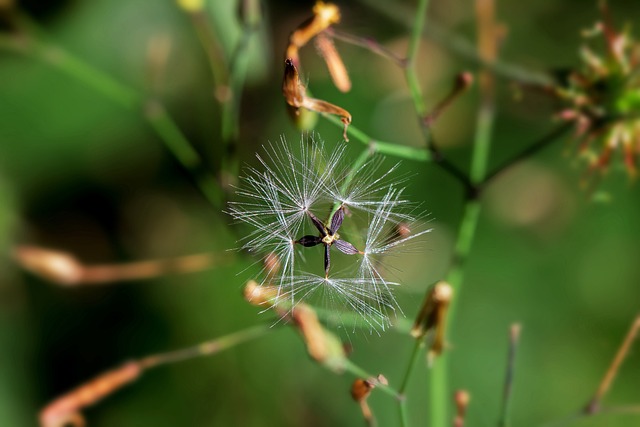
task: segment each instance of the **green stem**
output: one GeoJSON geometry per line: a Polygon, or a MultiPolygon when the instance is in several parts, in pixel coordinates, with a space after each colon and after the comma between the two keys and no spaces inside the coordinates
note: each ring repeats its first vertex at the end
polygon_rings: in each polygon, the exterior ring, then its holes
{"type": "Polygon", "coordinates": [[[24,46],[28,49],[27,53],[32,54],[39,59],[63,72],[90,87],[100,94],[127,109],[135,109],[139,108],[142,102],[142,97],[134,90],[116,81],[105,73],[94,68],[68,52],[58,47],[35,40],[29,40],[24,46]]]}
{"type": "Polygon", "coordinates": [[[205,170],[200,156],[195,150],[161,104],[157,102],[151,101],[148,105],[145,116],[156,133],[163,141],[168,149],[184,168],[188,171],[190,175],[209,202],[217,208],[221,208],[223,197],[222,193],[216,182],[216,178],[205,170]]]}
{"type": "Polygon", "coordinates": [[[105,73],[97,69],[66,51],[54,45],[34,39],[14,40],[9,36],[1,36],[0,41],[0,46],[9,48],[15,51],[31,55],[93,89],[99,94],[126,109],[138,113],[143,112],[143,116],[148,122],[169,151],[194,178],[198,187],[205,196],[214,206],[219,207],[222,203],[222,195],[217,186],[215,177],[205,169],[200,156],[186,138],[175,122],[160,103],[153,101],[144,106],[144,97],[133,89],[120,83],[105,73]]]}
{"type": "MultiPolygon", "coordinates": [[[[475,198],[469,198],[465,203],[463,215],[459,228],[453,254],[453,261],[446,279],[454,291],[454,296],[451,300],[446,318],[445,331],[451,336],[451,326],[456,316],[456,312],[464,277],[464,269],[475,235],[479,219],[481,208],[480,202],[475,198]]],[[[482,102],[478,116],[471,165],[471,182],[475,187],[485,180],[490,149],[492,126],[495,113],[491,102],[482,102]]],[[[449,351],[445,351],[433,364],[431,379],[431,427],[444,427],[448,425],[449,404],[450,395],[448,374],[449,370],[449,351]]]]}
{"type": "Polygon", "coordinates": [[[424,339],[416,339],[414,345],[409,361],[407,365],[399,391],[403,398],[399,403],[399,410],[401,425],[403,427],[409,426],[408,414],[408,410],[405,396],[406,390],[414,368],[419,358],[421,351],[424,346],[424,339]]]}
{"type": "Polygon", "coordinates": [[[421,119],[425,117],[427,113],[426,106],[419,83],[416,70],[416,59],[426,19],[426,13],[429,2],[428,0],[420,0],[418,5],[412,30],[410,42],[406,60],[405,75],[412,98],[418,115],[421,119]]]}
{"type": "MultiPolygon", "coordinates": [[[[432,158],[430,152],[425,148],[398,145],[393,143],[375,140],[364,132],[350,124],[348,130],[348,134],[352,137],[364,144],[373,152],[410,160],[421,161],[430,161],[432,158]]],[[[321,114],[324,118],[342,128],[343,124],[338,117],[327,114],[321,114]]]]}
{"type": "Polygon", "coordinates": [[[186,348],[159,354],[148,356],[140,360],[140,365],[145,369],[149,369],[168,364],[176,363],[195,358],[213,355],[245,342],[261,337],[275,330],[273,327],[267,324],[260,324],[208,341],[186,348]]]}
{"type": "Polygon", "coordinates": [[[197,10],[189,13],[193,26],[196,32],[201,45],[207,57],[210,66],[215,87],[219,96],[225,92],[227,88],[227,82],[229,78],[229,74],[226,66],[227,60],[225,56],[224,51],[217,38],[204,10],[197,10]]]}
{"type": "MultiPolygon", "coordinates": [[[[427,20],[427,25],[424,29],[425,35],[431,38],[454,53],[488,70],[497,75],[525,85],[542,86],[549,86],[554,85],[553,78],[548,74],[529,70],[523,67],[500,60],[486,61],[479,55],[474,44],[465,38],[453,33],[435,22],[427,20]]],[[[394,21],[404,25],[409,28],[411,24],[411,18],[415,12],[394,2],[375,0],[358,0],[362,3],[394,21]]]]}
{"type": "Polygon", "coordinates": [[[510,424],[510,411],[513,393],[513,384],[515,372],[515,360],[520,334],[520,325],[516,324],[513,324],[510,329],[509,340],[509,347],[507,365],[505,377],[502,405],[499,418],[498,427],[508,427],[510,424]]]}
{"type": "Polygon", "coordinates": [[[483,103],[480,108],[477,119],[476,130],[470,173],[470,178],[473,184],[478,185],[483,182],[487,174],[488,162],[492,131],[495,113],[492,103],[483,103]]]}

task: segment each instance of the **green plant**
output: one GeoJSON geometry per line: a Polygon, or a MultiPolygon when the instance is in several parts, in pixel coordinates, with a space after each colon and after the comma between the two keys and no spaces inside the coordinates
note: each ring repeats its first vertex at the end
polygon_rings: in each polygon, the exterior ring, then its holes
{"type": "MultiPolygon", "coordinates": [[[[402,6],[384,2],[372,4],[388,18],[397,16],[411,27],[405,56],[376,41],[341,31],[339,8],[319,1],[313,17],[298,26],[290,36],[285,61],[276,61],[284,72],[282,88],[287,107],[296,124],[309,127],[304,115],[318,114],[330,124],[342,128],[346,145],[303,140],[296,155],[290,141],[265,147],[266,156],[239,177],[239,156],[252,151],[249,139],[240,135],[250,127],[241,102],[248,74],[249,46],[265,26],[260,1],[240,1],[239,25],[241,34],[233,47],[225,49],[219,29],[212,25],[207,2],[178,2],[195,28],[207,56],[219,114],[216,140],[222,141],[216,161],[207,161],[201,149],[193,146],[158,94],[139,93],[57,46],[19,9],[6,9],[8,28],[0,40],[2,47],[32,56],[82,82],[127,111],[141,116],[220,214],[230,197],[226,210],[235,220],[253,225],[254,231],[247,236],[241,227],[231,227],[248,255],[260,254],[263,273],[262,283],[249,282],[245,288],[245,299],[272,314],[264,325],[252,326],[191,348],[137,359],[102,375],[54,401],[41,412],[41,424],[51,426],[83,422],[79,412],[153,368],[199,356],[207,356],[279,330],[271,325],[288,325],[303,337],[309,357],[334,373],[348,372],[355,377],[351,396],[359,402],[366,422],[376,423],[377,407],[367,403],[374,388],[389,395],[400,425],[413,425],[418,417],[411,412],[422,406],[412,399],[411,389],[419,375],[429,374],[428,413],[431,426],[464,425],[470,394],[453,390],[454,356],[458,342],[449,342],[462,312],[459,306],[469,262],[475,254],[474,245],[487,191],[514,167],[567,134],[572,124],[563,124],[499,161],[493,159],[498,119],[498,77],[504,77],[523,90],[535,87],[560,98],[564,118],[580,123],[590,119],[585,135],[631,121],[630,137],[616,136],[634,154],[638,58],[626,61],[623,85],[600,85],[600,75],[581,80],[576,73],[569,87],[562,87],[550,76],[500,61],[497,48],[506,35],[496,20],[492,1],[476,1],[478,48],[460,38],[446,37],[451,49],[482,65],[475,76],[466,70],[455,70],[452,88],[444,97],[428,97],[420,80],[419,53],[425,31],[441,34],[427,20],[429,1],[419,0],[412,22],[402,17],[402,6]],[[427,175],[424,165],[433,165],[462,189],[461,213],[448,264],[436,282],[420,276],[421,294],[409,312],[390,290],[404,284],[385,278],[394,261],[373,259],[427,232],[416,224],[410,187],[404,192],[394,178],[403,166],[385,164],[380,155],[402,160],[412,174],[401,185],[427,175]],[[332,42],[341,41],[382,57],[402,73],[422,140],[413,144],[377,140],[364,131],[367,122],[349,105],[333,100],[328,84],[316,91],[314,73],[309,73],[309,83],[299,76],[316,68],[297,52],[313,39],[318,39],[320,52],[341,92],[353,87],[344,73],[351,68],[350,57],[339,53],[332,42]],[[399,366],[381,366],[373,356],[365,366],[351,359],[342,344],[341,327],[357,334],[363,324],[365,332],[389,326],[413,346],[399,366]],[[471,86],[476,79],[477,111],[469,167],[459,167],[461,161],[440,142],[436,128],[447,111],[471,86]],[[337,249],[356,265],[355,271],[342,278],[333,266],[337,249]],[[307,267],[320,270],[311,247],[322,248],[323,275],[298,270],[301,257],[307,267]],[[308,295],[328,291],[328,310],[308,295]],[[583,100],[596,90],[610,97],[589,96],[589,104],[583,100]],[[399,312],[416,319],[412,326],[399,312]],[[617,114],[608,113],[613,104],[617,114]],[[426,352],[428,363],[420,362],[426,352]],[[567,108],[577,115],[568,117],[567,108]]],[[[54,282],[76,286],[215,268],[216,275],[230,261],[235,273],[249,269],[247,274],[224,279],[240,282],[253,277],[249,257],[232,257],[216,252],[190,258],[123,265],[87,266],[68,254],[22,246],[13,253],[20,264],[54,282]]],[[[597,392],[577,417],[614,412],[637,412],[636,406],[604,407],[600,404],[639,330],[637,319],[597,392]]],[[[515,368],[515,352],[521,336],[519,326],[511,327],[510,354],[500,410],[492,414],[501,426],[509,424],[515,368]]],[[[341,135],[330,127],[322,131],[325,141],[337,141],[341,135]]],[[[635,154],[626,156],[627,169],[632,170],[635,154]]],[[[258,106],[255,111],[264,115],[269,107],[258,106]]],[[[264,375],[259,368],[249,376],[264,375]]]]}

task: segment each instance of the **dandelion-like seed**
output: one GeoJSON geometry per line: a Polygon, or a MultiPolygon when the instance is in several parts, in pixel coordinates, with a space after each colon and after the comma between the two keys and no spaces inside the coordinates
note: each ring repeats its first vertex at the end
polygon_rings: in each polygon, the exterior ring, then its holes
{"type": "Polygon", "coordinates": [[[405,179],[393,180],[392,175],[397,165],[380,174],[381,159],[375,157],[356,168],[346,166],[344,143],[327,152],[323,143],[312,135],[307,142],[304,137],[299,143],[299,156],[282,140],[264,147],[265,154],[257,156],[262,168],[249,167],[241,180],[243,184],[237,192],[240,200],[230,203],[228,213],[238,221],[254,228],[242,241],[241,249],[266,258],[263,284],[278,288],[276,301],[286,302],[289,308],[302,301],[309,303],[324,302],[336,313],[355,312],[372,328],[383,329],[389,325],[389,316],[400,310],[392,292],[399,284],[384,277],[393,270],[387,261],[394,250],[409,247],[415,238],[431,231],[418,227],[414,213],[416,206],[403,197],[403,188],[398,187],[405,179]],[[279,262],[273,262],[275,256],[279,262]]]}

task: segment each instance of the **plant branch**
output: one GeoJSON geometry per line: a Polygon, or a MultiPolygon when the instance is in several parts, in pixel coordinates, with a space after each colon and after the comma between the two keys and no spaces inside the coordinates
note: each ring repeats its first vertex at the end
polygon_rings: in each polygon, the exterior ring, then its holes
{"type": "Polygon", "coordinates": [[[169,364],[175,363],[198,357],[210,356],[237,345],[263,336],[274,329],[266,324],[262,324],[245,329],[189,348],[148,356],[141,359],[128,362],[117,368],[103,373],[79,386],[73,390],[55,399],[40,411],[40,422],[43,427],[49,427],[66,425],[70,423],[74,425],[85,425],[77,423],[83,420],[80,412],[87,407],[93,405],[127,385],[137,380],[146,370],[169,364]]]}
{"type": "MultiPolygon", "coordinates": [[[[424,34],[448,49],[453,53],[474,63],[498,76],[526,85],[547,87],[556,84],[549,74],[528,70],[518,65],[509,63],[502,60],[488,61],[481,56],[472,42],[463,37],[451,32],[432,20],[427,20],[427,24],[424,29],[424,34]]],[[[411,20],[415,12],[407,7],[393,2],[374,0],[359,0],[360,2],[377,11],[394,21],[411,29],[411,20]]]]}
{"type": "MultiPolygon", "coordinates": [[[[432,158],[429,152],[424,148],[407,146],[376,140],[371,137],[356,127],[350,125],[348,129],[348,134],[368,147],[371,152],[383,154],[405,159],[419,161],[430,161],[432,158]]],[[[323,113],[322,117],[342,128],[344,123],[337,117],[323,113]]]]}
{"type": "MultiPolygon", "coordinates": [[[[489,158],[493,125],[495,114],[494,77],[487,70],[483,70],[479,77],[480,103],[477,119],[470,173],[471,188],[476,188],[485,180],[489,158]]],[[[454,250],[452,263],[446,280],[453,288],[455,297],[451,301],[445,323],[445,331],[451,332],[451,326],[455,318],[464,277],[464,267],[476,233],[481,207],[477,191],[468,194],[454,250]]],[[[432,427],[445,427],[448,419],[449,394],[449,352],[445,351],[435,363],[432,370],[431,393],[431,412],[432,427]]],[[[497,37],[494,4],[493,0],[476,0],[478,48],[480,54],[488,63],[497,59],[497,37]]]]}
{"type": "Polygon", "coordinates": [[[499,427],[507,427],[509,424],[509,412],[512,398],[513,380],[515,372],[515,365],[516,353],[519,342],[521,327],[519,324],[513,324],[510,329],[509,340],[509,348],[506,373],[505,377],[502,404],[500,416],[498,424],[499,427]]]}
{"type": "Polygon", "coordinates": [[[361,47],[371,52],[389,60],[394,63],[399,67],[404,69],[407,65],[407,61],[394,53],[394,52],[388,49],[372,38],[366,38],[357,36],[337,30],[333,28],[328,28],[323,32],[336,39],[349,44],[361,47]]]}
{"type": "Polygon", "coordinates": [[[592,414],[598,412],[603,398],[610,388],[619,370],[622,363],[626,357],[640,329],[640,314],[634,320],[629,330],[603,378],[593,397],[583,410],[587,414],[592,414]]]}
{"type": "Polygon", "coordinates": [[[416,364],[420,357],[421,351],[424,346],[424,339],[420,338],[415,340],[410,358],[405,370],[399,391],[400,395],[404,397],[399,403],[399,411],[401,423],[403,427],[409,426],[408,417],[408,410],[405,395],[408,384],[416,364]]]}
{"type": "Polygon", "coordinates": [[[545,148],[557,139],[562,136],[574,126],[570,123],[564,123],[528,146],[523,150],[497,167],[486,176],[482,183],[482,187],[484,187],[505,171],[517,163],[534,155],[545,148]]]}
{"type": "MultiPolygon", "coordinates": [[[[59,47],[47,42],[42,41],[27,34],[20,36],[0,35],[0,46],[34,57],[49,65],[54,67],[76,80],[95,90],[99,94],[126,109],[142,114],[165,146],[191,176],[200,190],[210,203],[217,207],[222,206],[222,194],[217,185],[216,178],[205,167],[199,154],[188,141],[173,119],[169,115],[159,101],[152,100],[145,103],[144,97],[133,89],[123,84],[59,47]]],[[[26,23],[20,22],[20,27],[25,31],[36,25],[30,22],[26,23]]]]}

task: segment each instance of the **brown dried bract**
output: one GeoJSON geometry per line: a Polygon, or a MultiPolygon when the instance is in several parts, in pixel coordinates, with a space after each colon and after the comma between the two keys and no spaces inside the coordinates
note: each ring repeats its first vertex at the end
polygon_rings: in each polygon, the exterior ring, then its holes
{"type": "Polygon", "coordinates": [[[335,46],[332,39],[323,32],[316,37],[316,46],[326,63],[332,79],[336,87],[342,92],[348,92],[351,88],[351,82],[346,67],[335,46]]]}
{"type": "Polygon", "coordinates": [[[306,96],[306,88],[300,80],[297,69],[292,58],[287,58],[285,61],[284,75],[282,87],[283,94],[288,105],[297,109],[301,108],[322,113],[334,114],[340,116],[344,125],[343,136],[346,141],[348,141],[347,133],[347,129],[352,120],[352,116],[349,112],[342,108],[323,100],[312,98],[306,96]]]}
{"type": "Polygon", "coordinates": [[[339,9],[335,4],[318,1],[315,5],[313,9],[314,16],[305,21],[292,32],[289,37],[289,44],[286,53],[286,58],[290,58],[296,66],[299,66],[299,57],[298,52],[299,48],[305,45],[314,37],[332,25],[340,22],[340,13],[339,9]]]}
{"type": "Polygon", "coordinates": [[[433,286],[428,293],[411,331],[411,335],[417,339],[423,339],[429,332],[433,332],[433,334],[428,354],[428,358],[430,362],[443,351],[445,344],[445,332],[446,318],[448,307],[453,295],[453,289],[446,281],[440,281],[433,286]]]}

